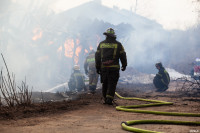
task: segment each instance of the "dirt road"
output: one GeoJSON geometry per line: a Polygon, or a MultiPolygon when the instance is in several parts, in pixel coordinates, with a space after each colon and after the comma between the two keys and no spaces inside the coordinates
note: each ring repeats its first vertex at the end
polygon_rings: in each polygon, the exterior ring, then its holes
{"type": "MultiPolygon", "coordinates": [[[[82,94],[75,100],[65,104],[70,104],[70,108],[66,108],[62,107],[55,109],[58,105],[57,106],[53,105],[51,111],[47,110],[42,112],[27,113],[23,118],[16,118],[16,120],[6,120],[4,119],[0,120],[0,132],[3,133],[67,133],[124,133],[128,132],[121,128],[121,121],[148,119],[169,120],[198,121],[200,121],[200,117],[165,116],[159,115],[145,114],[117,111],[114,106],[104,105],[101,100],[101,91],[99,90],[95,95],[87,94],[82,94]]],[[[200,113],[200,97],[195,97],[181,96],[178,94],[169,91],[165,93],[141,93],[135,94],[133,89],[118,89],[119,93],[125,96],[134,96],[151,99],[167,101],[174,102],[174,105],[166,106],[153,107],[143,108],[144,109],[162,111],[177,112],[181,112],[200,113]]],[[[167,125],[155,124],[157,125],[149,124],[150,125],[144,124],[142,125],[136,125],[136,127],[144,129],[158,131],[168,133],[200,133],[200,126],[189,126],[167,125]]],[[[119,105],[134,105],[145,103],[140,101],[133,101],[123,100],[116,98],[115,102],[119,105]]]]}

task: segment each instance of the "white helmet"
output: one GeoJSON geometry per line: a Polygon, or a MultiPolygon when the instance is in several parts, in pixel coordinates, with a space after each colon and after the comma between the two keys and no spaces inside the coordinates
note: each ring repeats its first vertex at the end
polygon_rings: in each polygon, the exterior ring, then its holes
{"type": "Polygon", "coordinates": [[[80,67],[78,65],[74,65],[73,69],[76,70],[80,70],[80,67]]]}

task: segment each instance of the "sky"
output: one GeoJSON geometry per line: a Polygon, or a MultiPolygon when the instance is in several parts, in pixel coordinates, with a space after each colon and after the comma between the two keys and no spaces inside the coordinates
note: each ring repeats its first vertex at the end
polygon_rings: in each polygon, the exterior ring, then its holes
{"type": "MultiPolygon", "coordinates": [[[[199,4],[198,4],[191,0],[101,0],[101,2],[104,5],[108,7],[113,8],[113,6],[116,6],[121,9],[125,9],[130,10],[135,13],[139,15],[143,16],[156,21],[162,25],[164,29],[170,30],[177,29],[181,30],[185,30],[194,26],[197,25],[198,19],[197,9],[200,9],[199,4]]],[[[49,6],[57,13],[80,5],[81,4],[88,2],[93,0],[75,0],[71,1],[67,0],[59,0],[56,4],[49,6]]],[[[100,1],[100,0],[96,0],[96,1],[100,1]]]]}

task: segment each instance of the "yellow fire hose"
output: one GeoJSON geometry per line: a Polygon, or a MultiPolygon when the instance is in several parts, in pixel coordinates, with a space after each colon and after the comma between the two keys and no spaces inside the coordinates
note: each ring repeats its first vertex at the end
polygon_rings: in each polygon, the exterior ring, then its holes
{"type": "MultiPolygon", "coordinates": [[[[121,111],[131,112],[140,113],[154,114],[158,115],[162,115],[179,116],[185,116],[196,117],[200,117],[200,113],[185,113],[173,112],[169,112],[153,111],[145,110],[131,109],[134,108],[148,107],[153,106],[170,105],[174,104],[172,102],[168,102],[155,100],[146,99],[131,97],[124,97],[120,96],[116,91],[115,94],[115,95],[121,99],[132,100],[137,100],[141,101],[154,102],[151,104],[146,104],[136,105],[122,106],[118,106],[117,105],[116,110],[121,111]]],[[[167,124],[184,125],[191,125],[200,126],[200,122],[184,121],[180,121],[162,120],[134,120],[130,121],[122,122],[121,127],[125,130],[137,133],[161,133],[159,132],[153,131],[136,128],[135,128],[130,125],[145,124],[167,124]]]]}

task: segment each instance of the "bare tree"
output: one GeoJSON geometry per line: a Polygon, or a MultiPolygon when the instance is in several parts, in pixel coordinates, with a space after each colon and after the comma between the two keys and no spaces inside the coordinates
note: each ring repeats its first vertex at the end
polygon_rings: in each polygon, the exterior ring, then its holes
{"type": "MultiPolygon", "coordinates": [[[[26,84],[26,80],[24,83],[22,80],[22,83],[20,87],[18,87],[19,89],[19,91],[17,91],[17,88],[15,80],[15,75],[13,74],[11,75],[8,69],[7,65],[3,56],[3,54],[1,54],[2,57],[5,65],[6,67],[7,73],[6,77],[3,73],[3,70],[1,70],[0,75],[0,91],[2,95],[2,97],[1,99],[4,99],[4,100],[8,107],[14,107],[16,105],[22,105],[27,106],[31,104],[31,100],[32,92],[30,92],[27,85],[26,84]]],[[[0,101],[1,104],[2,102],[2,100],[1,100],[0,101]]]]}
{"type": "Polygon", "coordinates": [[[198,79],[192,78],[190,81],[187,77],[184,77],[176,79],[177,84],[176,91],[181,92],[187,94],[191,93],[196,94],[200,92],[200,80],[198,79]]]}

